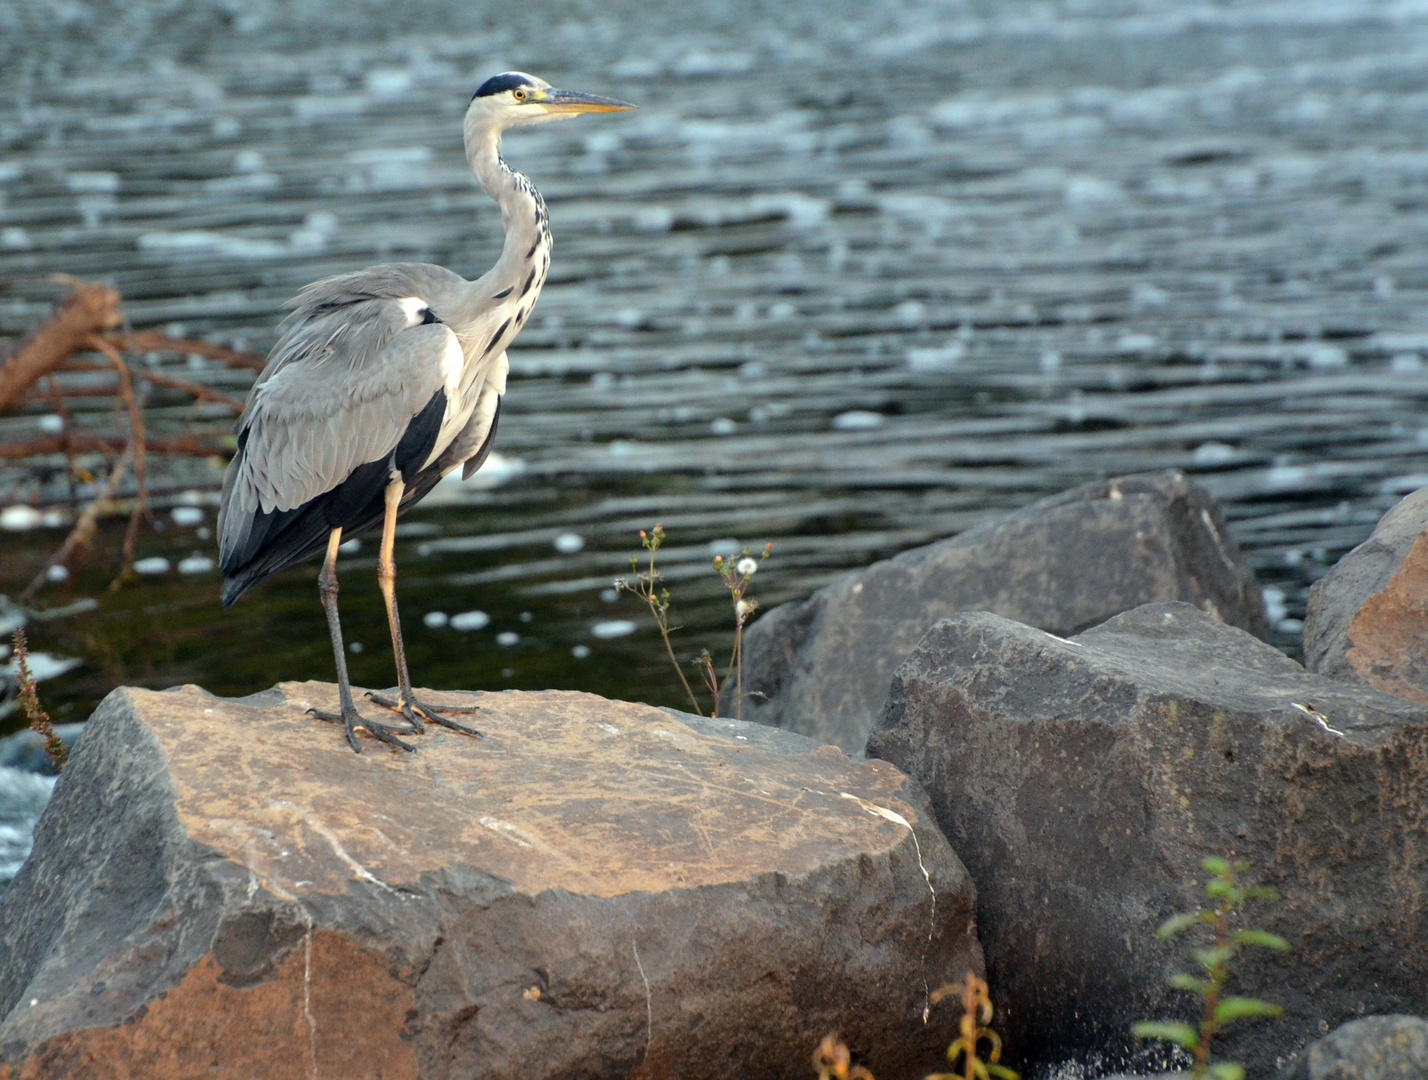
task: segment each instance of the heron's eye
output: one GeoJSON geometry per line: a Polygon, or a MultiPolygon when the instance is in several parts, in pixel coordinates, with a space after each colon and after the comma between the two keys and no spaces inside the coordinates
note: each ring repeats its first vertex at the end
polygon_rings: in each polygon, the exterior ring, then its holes
{"type": "Polygon", "coordinates": [[[527,91],[523,88],[517,88],[513,90],[513,96],[516,101],[524,101],[527,97],[527,91]]]}

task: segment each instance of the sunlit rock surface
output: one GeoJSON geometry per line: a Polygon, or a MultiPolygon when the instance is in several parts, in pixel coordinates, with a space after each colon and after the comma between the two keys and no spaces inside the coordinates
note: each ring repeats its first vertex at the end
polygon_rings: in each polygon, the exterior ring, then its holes
{"type": "MultiPolygon", "coordinates": [[[[859,755],[886,696],[893,673],[933,623],[956,612],[984,610],[1061,635],[1070,635],[1144,603],[1189,601],[1221,620],[1265,638],[1269,630],[1260,589],[1228,531],[1222,512],[1206,490],[1174,470],[1125,476],[1088,485],[1048,498],[998,521],[845,575],[805,601],[782,605],[752,625],[746,640],[743,718],[786,727],[859,755]]],[[[722,711],[733,716],[733,695],[726,695],[722,711]]]]}
{"type": "Polygon", "coordinates": [[[234,701],[196,689],[114,691],[96,713],[39,826],[33,855],[0,905],[0,1076],[13,1077],[620,1077],[801,1075],[820,1036],[835,1028],[894,1075],[928,1072],[950,1037],[945,1024],[923,1025],[929,986],[981,967],[970,879],[937,830],[921,792],[886,762],[858,763],[789,733],[565,692],[463,695],[443,699],[479,703],[484,741],[436,730],[409,756],[367,742],[360,757],[345,746],[340,729],[303,715],[307,704],[334,707],[335,687],[302,682],[234,701]]]}
{"type": "Polygon", "coordinates": [[[1247,859],[1257,882],[1279,889],[1281,901],[1249,905],[1246,925],[1279,933],[1294,946],[1287,957],[1252,949],[1236,961],[1234,990],[1283,1005],[1283,1021],[1230,1028],[1216,1054],[1245,1063],[1251,1076],[1268,1076],[1308,1040],[1355,1015],[1428,1010],[1428,943],[1423,934],[1428,877],[1423,841],[1428,752],[1428,710],[1363,686],[1316,676],[1269,646],[1184,604],[1156,604],[1128,612],[1067,641],[987,613],[966,613],[938,623],[900,669],[868,749],[925,785],[942,828],[978,884],[978,921],[1001,1030],[1013,1057],[1048,1064],[1072,1058],[1100,1069],[1167,1063],[1140,1059],[1129,1027],[1138,1019],[1187,1017],[1185,995],[1166,986],[1193,940],[1159,944],[1154,932],[1169,915],[1204,905],[1202,859],[1212,854],[1247,859]]]}
{"type": "Polygon", "coordinates": [[[1411,493],[1385,515],[1368,540],[1345,555],[1311,590],[1304,633],[1305,666],[1331,677],[1355,681],[1421,704],[1428,704],[1428,491],[1428,487],[1411,493]]]}

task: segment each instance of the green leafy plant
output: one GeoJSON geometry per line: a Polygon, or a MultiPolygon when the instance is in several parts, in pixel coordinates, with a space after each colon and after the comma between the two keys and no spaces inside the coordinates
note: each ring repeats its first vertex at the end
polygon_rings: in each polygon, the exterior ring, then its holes
{"type": "Polygon", "coordinates": [[[1138,1038],[1167,1041],[1193,1054],[1195,1080],[1208,1076],[1218,1080],[1243,1080],[1246,1071],[1239,1063],[1213,1060],[1210,1050],[1214,1038],[1225,1025],[1243,1019],[1281,1017],[1282,1008],[1256,998],[1224,995],[1231,963],[1245,947],[1258,947],[1286,953],[1291,947],[1284,938],[1264,931],[1234,927],[1241,917],[1241,907],[1249,900],[1277,901],[1278,893],[1269,887],[1244,885],[1241,879],[1250,870],[1250,863],[1214,857],[1204,859],[1200,867],[1211,875],[1204,888],[1213,906],[1174,916],[1161,926],[1156,935],[1163,941],[1199,927],[1206,927],[1214,938],[1208,948],[1194,948],[1188,953],[1199,969],[1199,974],[1177,973],[1169,985],[1198,995],[1204,1004],[1199,1025],[1177,1021],[1144,1021],[1132,1028],[1138,1038]]]}
{"type": "MultiPolygon", "coordinates": [[[[735,682],[735,717],[740,718],[742,702],[745,695],[742,686],[742,640],[744,628],[758,607],[758,602],[748,595],[750,583],[762,560],[768,558],[772,545],[768,544],[756,561],[746,548],[738,559],[715,556],[713,566],[730,595],[735,621],[734,639],[729,664],[722,678],[717,675],[712,655],[703,649],[695,662],[713,701],[706,715],[717,715],[719,699],[730,678],[735,682]]],[[[656,565],[656,554],[667,536],[662,524],[656,524],[651,531],[640,530],[641,543],[647,554],[647,566],[641,569],[639,554],[631,554],[632,580],[620,579],[615,582],[616,589],[632,593],[644,603],[658,626],[666,651],[695,714],[706,714],[675,653],[670,634],[679,629],[669,625],[670,594],[656,565]]]]}
{"type": "Polygon", "coordinates": [[[12,647],[16,662],[19,703],[29,722],[30,729],[44,740],[45,753],[58,770],[62,770],[67,760],[67,751],[62,740],[54,733],[50,716],[40,707],[35,680],[29,666],[28,642],[23,627],[17,627],[12,634],[12,647]]]}

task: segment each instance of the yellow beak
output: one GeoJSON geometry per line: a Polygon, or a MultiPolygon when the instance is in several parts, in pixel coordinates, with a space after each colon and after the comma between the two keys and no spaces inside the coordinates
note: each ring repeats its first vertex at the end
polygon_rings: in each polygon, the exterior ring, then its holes
{"type": "Polygon", "coordinates": [[[559,89],[549,89],[535,102],[544,107],[548,112],[558,114],[570,114],[592,112],[628,111],[637,107],[631,104],[600,96],[559,89]]]}

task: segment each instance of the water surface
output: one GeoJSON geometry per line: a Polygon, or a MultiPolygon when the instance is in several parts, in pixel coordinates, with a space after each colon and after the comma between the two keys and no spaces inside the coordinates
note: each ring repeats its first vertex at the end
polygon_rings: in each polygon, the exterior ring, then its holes
{"type": "MultiPolygon", "coordinates": [[[[432,260],[474,277],[496,257],[500,217],[466,172],[458,129],[470,91],[490,72],[520,66],[558,83],[639,102],[640,111],[513,134],[506,153],[547,195],[556,241],[550,285],[516,347],[498,446],[503,468],[406,518],[399,544],[399,588],[417,682],[454,687],[569,687],[660,703],[681,700],[647,619],[611,589],[644,527],[663,521],[682,654],[726,645],[729,609],[708,562],[718,550],[775,545],[755,588],[766,604],[806,594],[844,570],[946,536],[1091,478],[1146,469],[1185,468],[1224,501],[1234,536],[1269,589],[1278,646],[1296,652],[1306,589],[1404,493],[1424,483],[1428,182],[1428,5],[1313,1],[1230,5],[1092,0],[1061,4],[573,5],[560,11],[427,4],[415,34],[389,38],[379,11],[305,4],[204,22],[203,7],[166,22],[142,4],[117,24],[72,24],[39,39],[0,87],[0,332],[15,338],[44,318],[59,272],[114,282],[133,323],[266,352],[284,299],[312,278],[389,259],[432,260]],[[489,617],[479,630],[427,624],[478,610],[489,617]]],[[[58,720],[82,719],[113,685],[195,682],[223,695],[250,692],[280,679],[330,678],[331,660],[311,566],[288,570],[224,613],[216,573],[189,559],[209,557],[220,461],[178,459],[154,464],[157,512],[138,553],[172,568],[107,593],[119,522],[43,603],[98,602],[92,610],[34,624],[35,646],[84,663],[44,683],[44,701],[58,720]]],[[[393,680],[370,540],[340,566],[354,680],[379,687],[393,680]]],[[[154,432],[222,435],[232,421],[225,409],[156,390],[147,403],[154,432]]],[[[0,589],[15,594],[64,534],[59,526],[4,534],[0,589]]],[[[47,471],[0,469],[0,504],[65,502],[62,462],[47,471]]],[[[163,369],[241,396],[252,374],[172,356],[163,369]]],[[[73,398],[82,424],[115,431],[112,398],[73,398]]],[[[0,439],[42,434],[49,407],[0,421],[0,439]]]]}

